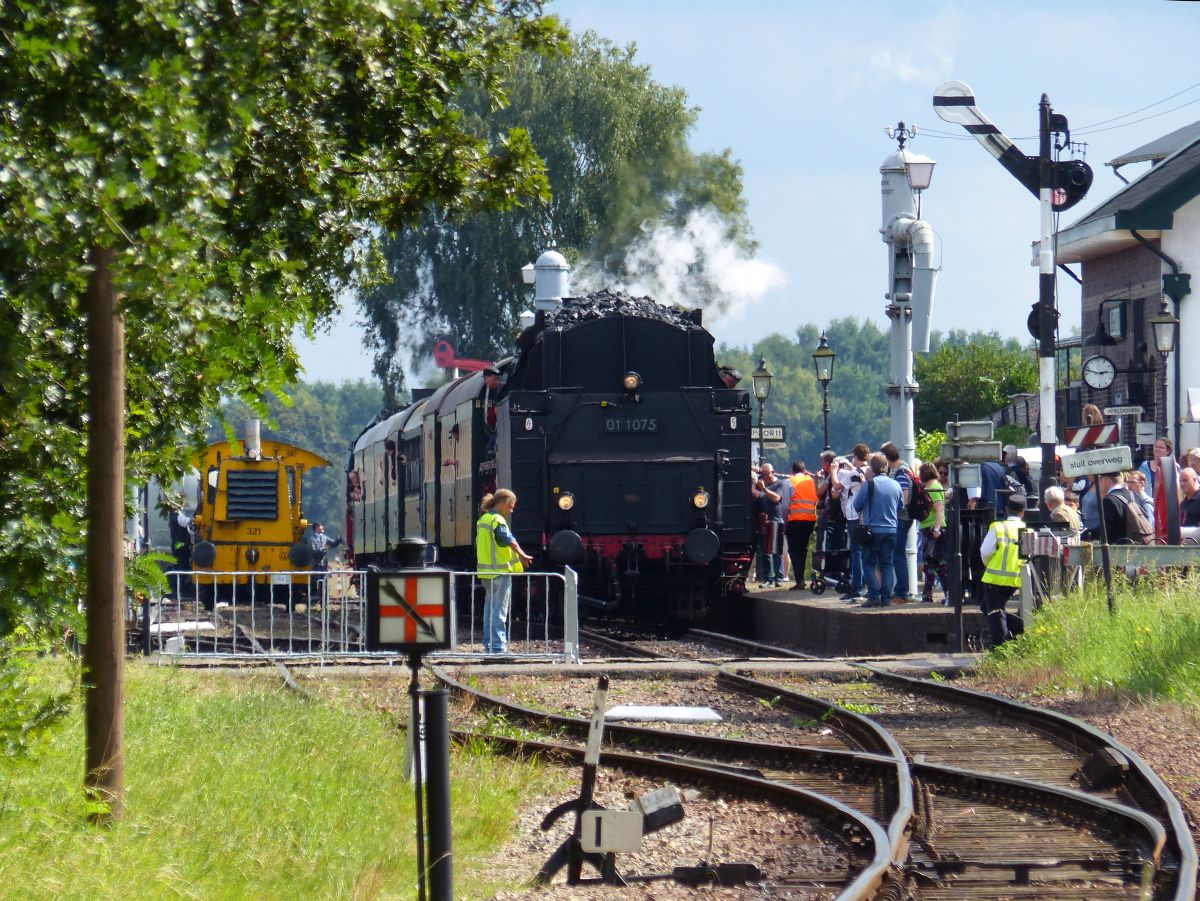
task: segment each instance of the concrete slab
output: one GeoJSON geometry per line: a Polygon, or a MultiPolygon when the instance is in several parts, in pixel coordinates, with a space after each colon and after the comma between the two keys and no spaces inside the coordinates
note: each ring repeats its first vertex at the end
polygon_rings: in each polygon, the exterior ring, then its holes
{"type": "Polygon", "coordinates": [[[852,657],[913,654],[949,654],[979,646],[979,636],[986,631],[986,621],[976,605],[964,606],[962,627],[964,646],[959,647],[959,628],[953,607],[917,602],[875,609],[847,604],[832,589],[819,596],[805,590],[775,589],[755,592],[747,596],[752,610],[754,639],[763,642],[797,647],[814,654],[830,657],[852,657]]]}
{"type": "Polygon", "coordinates": [[[697,723],[722,722],[722,717],[716,711],[708,707],[626,705],[616,705],[605,712],[605,721],[697,723]]]}

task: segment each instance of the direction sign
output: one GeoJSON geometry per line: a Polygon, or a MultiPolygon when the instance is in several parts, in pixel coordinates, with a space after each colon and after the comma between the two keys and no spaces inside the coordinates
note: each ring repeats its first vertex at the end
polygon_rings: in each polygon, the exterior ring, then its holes
{"type": "Polygon", "coordinates": [[[1108,416],[1142,415],[1145,411],[1143,406],[1137,405],[1124,405],[1122,406],[1111,406],[1103,409],[1103,415],[1108,416]]]}
{"type": "Polygon", "coordinates": [[[990,420],[982,421],[967,421],[947,422],[945,431],[948,438],[963,440],[991,440],[994,436],[994,423],[990,420]]]}
{"type": "MultiPolygon", "coordinates": [[[[764,425],[762,428],[762,441],[768,442],[767,447],[771,447],[770,442],[785,442],[785,425],[764,425]]],[[[750,438],[754,442],[760,441],[759,427],[752,425],[750,438]]]]}
{"type": "Polygon", "coordinates": [[[956,448],[952,443],[942,443],[939,461],[950,462],[957,460],[976,463],[992,461],[999,462],[1002,451],[1002,443],[997,441],[973,441],[959,443],[956,448]]]}
{"type": "Polygon", "coordinates": [[[1119,426],[1115,423],[1104,425],[1086,426],[1074,428],[1067,428],[1066,433],[1066,444],[1070,447],[1085,447],[1101,445],[1115,444],[1119,439],[1119,426]]]}
{"type": "Polygon", "coordinates": [[[417,653],[449,647],[450,631],[448,627],[449,607],[449,572],[444,570],[411,569],[389,572],[367,572],[367,648],[372,651],[378,650],[417,653]]]}
{"type": "Polygon", "coordinates": [[[1138,422],[1136,425],[1136,440],[1139,445],[1153,445],[1157,437],[1157,424],[1154,422],[1138,422]]]}
{"type": "Polygon", "coordinates": [[[1111,447],[1077,452],[1061,459],[1063,474],[1070,477],[1125,471],[1132,468],[1132,452],[1127,446],[1111,447]]]}

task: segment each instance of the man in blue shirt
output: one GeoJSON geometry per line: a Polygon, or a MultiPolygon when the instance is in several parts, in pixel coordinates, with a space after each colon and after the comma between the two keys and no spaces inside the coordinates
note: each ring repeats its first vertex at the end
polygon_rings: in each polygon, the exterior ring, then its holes
{"type": "Polygon", "coordinates": [[[978,508],[989,507],[995,510],[1002,510],[1004,505],[1003,500],[997,501],[997,492],[1011,488],[1003,466],[999,462],[988,461],[980,464],[981,495],[978,502],[978,508]]]}
{"type": "Polygon", "coordinates": [[[917,599],[910,589],[907,547],[909,534],[913,526],[913,522],[907,511],[914,474],[911,468],[902,458],[898,448],[893,442],[886,442],[880,449],[888,463],[887,475],[899,483],[902,493],[899,511],[893,560],[895,575],[895,598],[901,603],[917,599]]]}
{"type": "Polygon", "coordinates": [[[859,512],[861,522],[870,528],[872,535],[871,542],[863,547],[864,552],[863,567],[869,598],[862,606],[869,608],[882,608],[890,605],[895,585],[894,553],[902,491],[899,483],[887,475],[887,461],[883,454],[875,453],[869,459],[868,486],[857,493],[853,500],[854,509],[859,512]]]}

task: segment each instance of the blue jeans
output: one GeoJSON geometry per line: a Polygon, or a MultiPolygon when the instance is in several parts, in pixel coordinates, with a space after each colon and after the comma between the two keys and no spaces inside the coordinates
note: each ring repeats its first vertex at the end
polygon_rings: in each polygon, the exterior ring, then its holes
{"type": "Polygon", "coordinates": [[[773,522],[768,524],[769,531],[767,535],[760,535],[758,571],[760,582],[783,580],[783,558],[782,549],[785,524],[781,522],[773,522]]]}
{"type": "Polygon", "coordinates": [[[784,579],[783,568],[783,554],[774,554],[766,555],[767,569],[767,578],[772,581],[780,582],[784,579]]]}
{"type": "MultiPolygon", "coordinates": [[[[864,546],[855,543],[850,541],[849,567],[848,578],[850,591],[856,593],[862,590],[864,585],[863,578],[863,566],[864,546]]],[[[850,521],[847,526],[848,531],[852,533],[856,521],[850,521]]]]}
{"type": "Polygon", "coordinates": [[[863,546],[863,567],[869,601],[886,603],[890,602],[895,586],[894,552],[896,543],[896,532],[881,533],[876,531],[870,544],[863,546]]]}
{"type": "Polygon", "coordinates": [[[907,598],[911,595],[906,551],[908,539],[913,523],[911,519],[898,519],[898,520],[893,558],[893,563],[895,574],[895,583],[894,592],[896,596],[907,598]]]}
{"type": "Polygon", "coordinates": [[[483,580],[485,588],[484,619],[484,652],[488,654],[501,654],[507,652],[508,640],[506,628],[512,593],[512,576],[504,575],[483,580]]]}

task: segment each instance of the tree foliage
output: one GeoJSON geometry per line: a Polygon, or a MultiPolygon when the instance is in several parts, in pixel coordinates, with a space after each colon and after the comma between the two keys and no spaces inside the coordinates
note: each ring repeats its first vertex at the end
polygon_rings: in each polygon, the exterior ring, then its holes
{"type": "MultiPolygon", "coordinates": [[[[750,391],[750,374],[756,368],[761,354],[774,378],[764,410],[766,424],[785,424],[789,447],[786,451],[766,451],[767,459],[788,473],[793,459],[802,459],[814,470],[824,445],[821,386],[816,380],[812,354],[819,342],[820,330],[812,324],[797,328],[794,340],[775,334],[748,350],[718,347],[719,362],[734,366],[746,376],[740,386],[750,391]]],[[[888,370],[888,346],[886,335],[872,322],[848,317],[831,322],[825,332],[836,354],[833,377],[829,387],[830,411],[830,445],[843,454],[855,443],[863,440],[875,447],[885,441],[888,431],[888,408],[884,391],[888,370]]],[[[751,396],[752,413],[757,424],[758,407],[751,396]]]]}
{"type": "MultiPolygon", "coordinates": [[[[360,299],[376,370],[391,398],[404,381],[399,355],[403,347],[426,350],[438,336],[448,335],[461,356],[490,359],[504,355],[510,347],[518,311],[530,305],[529,289],[521,282],[521,267],[555,242],[574,265],[583,262],[596,271],[620,274],[626,249],[640,237],[647,223],[681,224],[699,209],[715,211],[729,240],[751,247],[741,188],[741,170],[729,154],[693,154],[686,143],[697,114],[682,90],[655,83],[648,67],[637,63],[633,46],[621,48],[590,32],[571,39],[571,53],[551,58],[527,52],[514,60],[507,76],[511,105],[497,110],[481,87],[472,85],[457,98],[465,120],[485,134],[526,133],[546,165],[550,196],[527,206],[463,218],[440,206],[426,211],[416,226],[396,234],[384,247],[389,282],[360,299]]],[[[697,276],[696,297],[717,300],[716,287],[697,276]]]]}
{"type": "MultiPolygon", "coordinates": [[[[985,418],[1008,402],[1009,395],[1037,389],[1037,361],[1014,340],[1005,341],[993,333],[953,331],[947,335],[933,334],[930,355],[917,355],[914,374],[919,386],[914,416],[918,432],[936,432],[957,413],[964,419],[985,418]]],[[[739,369],[746,376],[740,387],[750,390],[750,376],[762,355],[774,379],[765,407],[765,423],[785,425],[789,448],[785,451],[766,451],[766,456],[776,467],[789,467],[793,459],[803,459],[813,469],[823,447],[822,394],[811,355],[818,345],[820,330],[811,324],[797,328],[794,339],[774,334],[752,348],[718,347],[719,362],[739,369]]],[[[836,354],[833,377],[829,387],[831,447],[843,455],[859,440],[877,449],[890,434],[890,411],[885,390],[889,380],[890,346],[887,332],[872,321],[849,317],[832,321],[825,330],[829,344],[836,354]]],[[[751,398],[752,413],[757,423],[758,404],[751,398]]]]}
{"type": "Polygon", "coordinates": [[[987,418],[995,411],[1006,405],[1013,394],[1036,392],[1038,388],[1038,360],[1031,349],[1023,348],[1016,339],[1002,339],[995,333],[986,334],[952,331],[928,356],[918,357],[913,371],[921,389],[916,402],[916,424],[919,429],[932,430],[942,428],[957,415],[964,420],[987,418]]]}
{"type": "MultiPolygon", "coordinates": [[[[127,330],[127,461],[131,481],[178,476],[203,433],[205,417],[224,394],[254,398],[295,378],[298,363],[290,336],[334,311],[340,293],[370,284],[378,270],[377,235],[406,226],[432,204],[449,211],[505,208],[546,192],[546,180],[525,132],[477,132],[451,103],[468,80],[497,104],[504,102],[503,67],[519,52],[559,47],[563,32],[535,0],[462,0],[453,4],[394,0],[314,0],[310,3],[171,0],[59,3],[42,0],[5,0],[0,5],[0,301],[0,528],[0,639],[22,628],[29,640],[69,617],[79,598],[85,529],[86,337],[82,320],[90,250],[110,252],[127,330]]],[[[14,689],[19,677],[0,660],[0,695],[14,689]]]]}
{"type": "MultiPolygon", "coordinates": [[[[262,429],[263,441],[280,440],[319,454],[330,461],[330,465],[306,474],[303,486],[303,513],[311,521],[322,521],[331,536],[340,536],[344,532],[346,468],[349,451],[354,440],[379,412],[382,405],[382,393],[377,384],[360,381],[337,384],[299,382],[281,394],[271,393],[266,397],[266,417],[262,429]]],[[[244,403],[232,401],[223,406],[220,417],[211,417],[208,427],[208,441],[225,440],[225,422],[241,437],[241,423],[260,414],[244,403]]]]}

